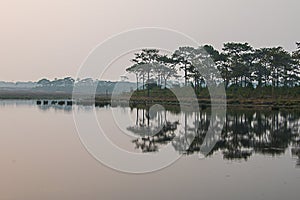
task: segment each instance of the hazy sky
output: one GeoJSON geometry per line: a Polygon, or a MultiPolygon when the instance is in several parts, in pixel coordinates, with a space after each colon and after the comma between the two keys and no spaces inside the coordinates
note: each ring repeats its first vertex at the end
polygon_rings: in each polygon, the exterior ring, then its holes
{"type": "Polygon", "coordinates": [[[0,80],[10,81],[25,80],[37,80],[43,77],[52,79],[56,77],[75,76],[78,68],[90,51],[98,44],[110,36],[129,29],[141,27],[163,27],[178,30],[192,37],[202,44],[210,44],[220,49],[223,43],[229,41],[249,42],[255,47],[280,45],[290,51],[295,49],[295,42],[300,40],[300,10],[300,0],[184,0],[106,0],[97,0],[93,1],[85,0],[0,0],[0,80]]]}

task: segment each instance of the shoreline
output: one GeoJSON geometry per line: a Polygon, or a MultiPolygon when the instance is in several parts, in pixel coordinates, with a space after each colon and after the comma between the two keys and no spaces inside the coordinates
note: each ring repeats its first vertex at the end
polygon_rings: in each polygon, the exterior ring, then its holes
{"type": "MultiPolygon", "coordinates": [[[[227,109],[256,109],[281,110],[286,109],[290,110],[293,109],[300,110],[300,99],[279,99],[265,98],[253,99],[244,99],[242,98],[236,99],[230,98],[232,99],[226,99],[226,103],[227,109]]],[[[128,105],[131,107],[145,107],[157,104],[173,107],[179,107],[180,105],[177,99],[161,98],[136,98],[132,99],[126,98],[121,98],[112,101],[110,97],[102,96],[96,96],[95,101],[89,100],[83,100],[77,103],[84,105],[95,104],[95,106],[115,105],[128,105]]],[[[61,99],[70,100],[72,99],[72,95],[68,94],[43,94],[45,95],[22,96],[24,95],[14,96],[0,96],[0,100],[28,100],[37,101],[50,100],[48,101],[61,99]]],[[[211,107],[211,103],[210,99],[204,98],[198,98],[198,105],[201,110],[206,109],[211,107]]],[[[188,107],[192,107],[196,105],[196,102],[192,102],[187,99],[181,105],[188,107]]]]}
{"type": "MultiPolygon", "coordinates": [[[[147,97],[143,94],[139,96],[136,94],[131,96],[127,93],[118,96],[114,96],[112,102],[112,98],[110,94],[96,94],[95,100],[90,98],[82,99],[81,103],[86,104],[93,103],[97,106],[112,104],[127,105],[129,100],[129,105],[133,107],[137,106],[141,106],[159,104],[169,106],[180,106],[178,99],[174,96],[169,95],[163,96],[159,91],[158,93],[154,93],[152,97],[147,97]]],[[[279,96],[275,98],[269,97],[252,97],[248,98],[244,97],[234,97],[230,96],[226,100],[227,108],[267,109],[273,110],[286,109],[300,109],[300,98],[297,96],[279,96]]],[[[54,91],[49,92],[41,91],[17,90],[19,91],[5,90],[0,90],[0,100],[42,100],[72,100],[72,92],[54,91]]],[[[197,97],[198,104],[201,109],[204,109],[211,106],[211,100],[207,97],[197,97]]],[[[197,105],[195,100],[188,98],[182,98],[181,100],[182,104],[191,107],[197,105]]],[[[214,102],[217,103],[218,99],[215,99],[214,102]]]]}

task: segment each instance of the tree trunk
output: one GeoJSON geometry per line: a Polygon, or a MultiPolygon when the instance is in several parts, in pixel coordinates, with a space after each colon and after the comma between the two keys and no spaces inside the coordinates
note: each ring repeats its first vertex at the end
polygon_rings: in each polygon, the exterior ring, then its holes
{"type": "Polygon", "coordinates": [[[187,67],[186,64],[184,68],[185,72],[185,76],[184,74],[185,78],[185,86],[187,86],[187,67]]]}
{"type": "Polygon", "coordinates": [[[145,78],[145,75],[143,73],[143,91],[145,88],[145,80],[144,82],[145,78]]]}
{"type": "Polygon", "coordinates": [[[148,68],[148,74],[147,87],[147,96],[150,97],[150,92],[149,83],[150,75],[150,71],[148,68]]]}
{"type": "Polygon", "coordinates": [[[165,83],[165,88],[166,90],[167,79],[165,77],[164,81],[165,83]]]}
{"type": "Polygon", "coordinates": [[[138,75],[136,75],[136,79],[137,83],[136,82],[137,86],[137,92],[138,90],[138,77],[139,79],[138,75]]]}

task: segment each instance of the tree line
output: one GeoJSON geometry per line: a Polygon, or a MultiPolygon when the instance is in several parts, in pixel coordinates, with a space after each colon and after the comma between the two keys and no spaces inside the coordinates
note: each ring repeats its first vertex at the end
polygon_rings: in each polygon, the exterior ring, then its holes
{"type": "Polygon", "coordinates": [[[290,53],[282,47],[253,48],[249,43],[241,43],[229,42],[224,44],[221,52],[210,45],[205,45],[197,48],[191,47],[180,47],[170,55],[161,54],[158,49],[143,49],[139,52],[134,54],[134,58],[131,61],[133,64],[125,70],[136,75],[136,89],[141,89],[139,83],[142,81],[142,89],[152,84],[155,84],[161,87],[167,88],[167,81],[172,78],[178,78],[182,77],[184,80],[184,85],[191,85],[196,91],[207,86],[205,82],[207,78],[208,74],[201,74],[197,68],[197,60],[200,60],[200,67],[213,67],[218,69],[224,83],[226,89],[234,87],[237,88],[261,88],[265,87],[274,88],[291,88],[299,86],[300,81],[300,43],[296,43],[296,50],[290,53]],[[178,75],[181,70],[183,75],[178,75]],[[208,61],[213,61],[213,64],[208,61]]]}

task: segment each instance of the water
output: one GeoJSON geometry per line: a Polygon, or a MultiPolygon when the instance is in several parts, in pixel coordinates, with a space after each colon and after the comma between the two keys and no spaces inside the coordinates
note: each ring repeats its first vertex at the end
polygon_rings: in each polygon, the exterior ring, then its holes
{"type": "Polygon", "coordinates": [[[299,166],[300,162],[299,153],[300,112],[294,111],[233,110],[228,110],[226,123],[217,143],[208,157],[204,159],[198,158],[199,148],[203,141],[204,133],[209,124],[210,111],[204,111],[200,112],[171,110],[152,112],[141,108],[97,108],[78,106],[37,106],[33,101],[0,101],[0,119],[1,123],[0,144],[1,149],[0,154],[0,199],[26,199],[35,200],[70,199],[75,200],[90,199],[210,199],[299,199],[300,170],[299,166]],[[80,112],[88,113],[95,111],[98,119],[111,140],[126,150],[138,153],[159,153],[166,145],[170,145],[176,154],[184,154],[178,161],[166,168],[152,173],[137,175],[122,173],[111,169],[100,163],[90,155],[82,144],[76,131],[72,113],[74,109],[80,112]],[[174,125],[165,129],[160,140],[147,132],[142,135],[135,132],[140,127],[162,127],[167,123],[174,125]],[[120,127],[114,127],[115,122],[109,117],[110,109],[114,109],[120,118],[124,116],[131,116],[131,124],[118,123],[120,127]],[[180,147],[180,143],[176,142],[180,136],[193,134],[196,138],[188,149],[180,147]],[[124,129],[125,134],[119,130],[124,129]]]}

